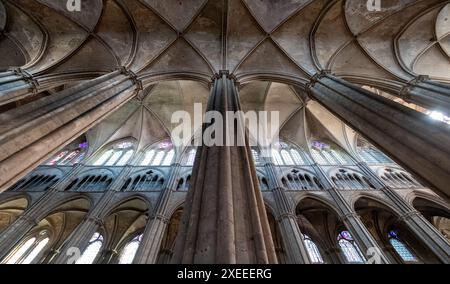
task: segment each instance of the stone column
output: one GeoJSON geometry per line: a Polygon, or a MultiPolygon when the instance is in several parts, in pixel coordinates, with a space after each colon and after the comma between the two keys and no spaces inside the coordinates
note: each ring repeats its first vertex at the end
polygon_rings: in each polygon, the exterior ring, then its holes
{"type": "MultiPolygon", "coordinates": [[[[244,139],[244,146],[210,146],[200,147],[195,164],[191,186],[187,199],[174,252],[173,263],[194,264],[206,263],[211,264],[224,264],[247,263],[259,264],[276,263],[276,255],[263,199],[259,186],[255,167],[253,163],[247,135],[240,133],[244,139]]],[[[211,93],[208,110],[219,112],[226,122],[226,111],[240,111],[240,105],[236,86],[234,80],[228,76],[227,72],[221,72],[220,77],[215,80],[211,93]]],[[[204,125],[203,133],[207,135],[209,128],[213,125],[204,125]]],[[[223,133],[215,133],[216,138],[227,134],[223,133]]],[[[215,123],[224,125],[216,119],[215,123]]],[[[232,134],[238,134],[236,128],[232,134]]]]}
{"type": "Polygon", "coordinates": [[[114,199],[117,193],[122,187],[133,168],[132,166],[126,166],[116,178],[109,188],[94,207],[90,211],[84,221],[72,232],[58,251],[51,263],[58,264],[68,264],[73,255],[67,252],[72,248],[78,248],[82,254],[83,253],[92,237],[103,225],[104,219],[110,208],[110,204],[114,199]]]}
{"type": "Polygon", "coordinates": [[[431,81],[428,76],[419,76],[407,84],[401,89],[400,93],[400,97],[408,102],[413,103],[428,109],[431,111],[439,111],[444,113],[450,116],[450,85],[445,84],[439,82],[431,81]]]}
{"type": "Polygon", "coordinates": [[[386,264],[390,263],[389,258],[385,255],[383,250],[376,241],[367,229],[361,220],[358,214],[355,212],[344,198],[340,192],[332,183],[319,165],[315,164],[311,166],[315,169],[315,171],[324,187],[329,193],[333,199],[336,204],[336,206],[339,210],[340,217],[347,229],[352,235],[359,247],[361,251],[365,256],[367,261],[367,253],[369,249],[373,248],[377,249],[380,253],[381,264],[386,264]]]}
{"type": "Polygon", "coordinates": [[[295,213],[295,207],[287,196],[279,177],[280,176],[275,166],[272,162],[267,162],[265,165],[266,172],[270,188],[274,197],[277,209],[277,215],[275,217],[279,224],[284,245],[287,257],[287,262],[291,264],[306,264],[310,263],[309,257],[303,242],[303,235],[297,223],[297,217],[295,213]]]}
{"type": "Polygon", "coordinates": [[[450,243],[420,212],[416,210],[403,199],[395,190],[384,184],[384,183],[372,170],[365,162],[360,162],[359,165],[360,169],[370,177],[377,189],[383,192],[392,202],[400,213],[399,220],[406,224],[406,225],[415,235],[419,239],[444,263],[450,263],[450,243]]]}
{"type": "Polygon", "coordinates": [[[118,70],[102,77],[86,82],[48,97],[42,98],[34,102],[0,114],[0,191],[3,191],[44,161],[50,156],[91,128],[131,99],[141,87],[140,82],[132,72],[125,70],[118,70]]]}
{"type": "Polygon", "coordinates": [[[133,262],[137,264],[156,264],[161,245],[170,220],[169,212],[167,212],[167,208],[172,192],[176,190],[181,166],[180,164],[176,164],[171,167],[169,177],[164,185],[155,207],[148,221],[148,223],[145,229],[142,241],[137,252],[133,262]]]}
{"type": "Polygon", "coordinates": [[[19,68],[17,68],[10,71],[0,73],[0,106],[14,101],[19,100],[30,94],[37,93],[39,85],[38,80],[31,74],[19,68]]]}
{"type": "Polygon", "coordinates": [[[422,182],[447,199],[450,197],[450,188],[448,184],[450,176],[450,129],[443,123],[433,121],[425,115],[387,99],[355,86],[343,80],[326,73],[322,73],[315,76],[308,87],[312,98],[316,100],[326,108],[336,115],[355,130],[360,133],[409,171],[420,178],[422,182]]]}

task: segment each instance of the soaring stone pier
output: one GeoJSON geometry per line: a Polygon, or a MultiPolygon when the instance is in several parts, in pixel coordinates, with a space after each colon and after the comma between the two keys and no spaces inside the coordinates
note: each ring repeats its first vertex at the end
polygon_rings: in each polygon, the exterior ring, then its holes
{"type": "MultiPolygon", "coordinates": [[[[191,187],[188,194],[172,263],[195,264],[213,263],[226,264],[245,264],[250,263],[261,264],[276,263],[277,261],[267,216],[248,142],[248,136],[244,136],[246,146],[200,147],[195,164],[191,187]]],[[[225,118],[225,111],[240,111],[240,105],[235,82],[223,71],[219,77],[215,80],[209,103],[209,111],[219,111],[225,118]]],[[[204,133],[208,126],[204,125],[204,133]]]]}
{"type": "Polygon", "coordinates": [[[328,73],[324,72],[314,76],[309,87],[311,96],[330,111],[339,117],[356,131],[360,133],[381,149],[397,162],[419,178],[426,185],[430,187],[446,199],[450,197],[450,151],[450,129],[444,123],[433,121],[425,115],[353,85],[328,73]]]}
{"type": "Polygon", "coordinates": [[[131,99],[141,87],[136,77],[132,72],[122,69],[81,84],[58,93],[0,114],[0,192],[5,190],[14,183],[59,150],[101,121],[131,99]]]}

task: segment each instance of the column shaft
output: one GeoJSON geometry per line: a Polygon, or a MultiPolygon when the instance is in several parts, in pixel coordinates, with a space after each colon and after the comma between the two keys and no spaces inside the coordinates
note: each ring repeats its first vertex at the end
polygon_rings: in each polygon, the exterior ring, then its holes
{"type": "Polygon", "coordinates": [[[367,229],[361,220],[356,212],[355,212],[344,198],[338,189],[335,188],[332,183],[323,171],[321,167],[317,165],[313,165],[315,171],[319,177],[324,186],[328,191],[336,204],[338,209],[340,210],[340,216],[343,222],[348,230],[356,241],[363,254],[367,257],[366,253],[368,253],[369,249],[376,248],[380,253],[380,259],[383,264],[389,263],[389,259],[384,253],[382,249],[367,229]]]}
{"type": "Polygon", "coordinates": [[[444,113],[450,116],[450,85],[438,82],[431,81],[427,76],[420,76],[407,84],[400,92],[400,97],[404,98],[408,102],[413,103],[428,109],[431,111],[439,111],[444,113]]]}
{"type": "MultiPolygon", "coordinates": [[[[248,136],[245,134],[245,146],[210,146],[200,146],[194,169],[191,188],[188,194],[174,253],[173,262],[189,264],[200,263],[220,263],[224,264],[245,263],[263,264],[270,263],[276,263],[276,255],[264,204],[250,150],[248,136]]],[[[227,119],[227,111],[240,111],[240,106],[237,91],[234,81],[225,74],[221,74],[220,78],[216,79],[211,93],[208,111],[218,111],[222,116],[225,123],[227,119]]],[[[203,131],[207,134],[208,127],[212,125],[205,125],[203,131]]],[[[226,136],[227,128],[223,123],[224,137],[226,136]]],[[[217,132],[216,137],[221,135],[217,132]]],[[[237,134],[236,128],[234,134],[237,134]]]]}
{"type": "Polygon", "coordinates": [[[450,189],[448,185],[450,177],[450,129],[443,123],[433,121],[425,115],[355,86],[345,81],[328,74],[322,74],[315,77],[310,87],[310,95],[321,104],[353,128],[364,136],[412,173],[421,179],[421,181],[446,198],[450,197],[450,189]]]}
{"type": "Polygon", "coordinates": [[[177,188],[177,183],[180,171],[180,165],[173,165],[167,181],[162,190],[156,205],[150,217],[145,230],[142,241],[133,263],[142,264],[154,264],[156,263],[161,246],[170,218],[167,211],[167,206],[173,191],[177,188]]]}
{"type": "Polygon", "coordinates": [[[450,263],[450,243],[426,218],[406,202],[397,192],[386,185],[384,183],[370,168],[366,163],[359,163],[359,167],[371,178],[375,186],[387,196],[401,213],[400,220],[405,223],[408,228],[444,263],[450,263]]]}
{"type": "Polygon", "coordinates": [[[306,249],[303,242],[303,235],[297,223],[297,219],[295,213],[295,207],[287,196],[285,190],[278,177],[277,170],[273,163],[266,163],[266,172],[268,176],[269,184],[273,194],[277,208],[277,213],[276,219],[280,227],[282,234],[282,238],[287,257],[287,262],[293,264],[304,264],[310,262],[306,249]]]}
{"type": "Polygon", "coordinates": [[[140,88],[140,84],[132,73],[121,70],[117,71],[50,96],[42,98],[37,101],[9,111],[0,115],[0,191],[3,191],[44,161],[51,155],[84,133],[131,99],[140,88]]]}

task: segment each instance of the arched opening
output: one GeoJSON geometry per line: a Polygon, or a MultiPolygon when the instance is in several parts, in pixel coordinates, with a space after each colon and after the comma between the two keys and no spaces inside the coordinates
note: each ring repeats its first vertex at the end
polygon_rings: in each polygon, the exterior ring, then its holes
{"type": "Polygon", "coordinates": [[[347,152],[346,152],[340,147],[336,144],[328,140],[313,140],[311,143],[311,153],[314,160],[317,163],[324,166],[331,165],[351,165],[356,163],[347,152]]]}
{"type": "Polygon", "coordinates": [[[183,207],[180,207],[175,211],[170,219],[169,223],[166,230],[161,246],[157,261],[158,264],[167,264],[171,263],[171,261],[174,251],[176,238],[178,233],[183,211],[183,207]]]}
{"type": "Polygon", "coordinates": [[[90,201],[84,198],[74,199],[59,206],[53,210],[23,237],[11,251],[2,261],[2,263],[15,264],[49,263],[55,255],[55,252],[61,247],[64,242],[76,228],[85,218],[90,208],[90,201]]]}
{"type": "Polygon", "coordinates": [[[413,204],[414,208],[420,212],[433,226],[437,229],[450,241],[450,208],[424,198],[418,197],[414,199],[413,204]]]}
{"type": "Polygon", "coordinates": [[[93,166],[123,166],[127,165],[130,161],[135,152],[135,141],[132,139],[123,139],[125,140],[118,141],[110,144],[102,148],[100,152],[96,155],[93,162],[93,166]]]}
{"type": "Polygon", "coordinates": [[[71,166],[82,162],[86,157],[87,151],[89,147],[89,144],[85,135],[78,138],[56,154],[47,161],[44,165],[51,166],[71,166]]]}
{"type": "Polygon", "coordinates": [[[149,147],[145,152],[143,158],[140,163],[140,166],[171,166],[175,159],[175,150],[173,145],[171,141],[168,139],[163,141],[149,147]]]}
{"type": "Polygon", "coordinates": [[[273,241],[275,248],[275,250],[279,264],[283,264],[287,263],[286,254],[280,229],[279,230],[279,225],[275,218],[268,208],[266,208],[266,209],[269,225],[271,232],[273,241]]]}
{"type": "Polygon", "coordinates": [[[308,197],[300,201],[296,209],[298,224],[303,235],[304,241],[311,263],[332,263],[336,264],[341,263],[352,263],[352,259],[347,258],[345,252],[339,241],[341,240],[337,238],[343,232],[347,231],[345,225],[341,222],[339,217],[335,210],[323,202],[316,199],[308,197]]]}
{"type": "Polygon", "coordinates": [[[147,224],[149,207],[147,202],[140,198],[131,198],[117,206],[105,217],[103,225],[101,229],[102,235],[104,242],[96,257],[92,261],[92,263],[115,264],[132,264],[142,240],[142,235],[147,224]]]}
{"type": "Polygon", "coordinates": [[[4,202],[4,203],[0,204],[0,233],[5,229],[11,225],[19,216],[23,214],[23,213],[27,208],[29,203],[27,199],[23,197],[19,197],[19,198],[4,202]]]}
{"type": "Polygon", "coordinates": [[[391,208],[371,198],[363,197],[355,202],[354,206],[355,210],[358,214],[368,230],[388,257],[395,263],[439,263],[438,259],[430,251],[416,236],[391,208]]]}

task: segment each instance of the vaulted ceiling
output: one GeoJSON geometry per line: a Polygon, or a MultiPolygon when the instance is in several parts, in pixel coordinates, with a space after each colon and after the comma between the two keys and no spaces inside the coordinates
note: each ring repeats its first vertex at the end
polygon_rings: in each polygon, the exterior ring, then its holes
{"type": "Polygon", "coordinates": [[[82,0],[82,12],[69,12],[66,8],[66,1],[54,0],[0,0],[0,70],[15,66],[20,66],[37,75],[52,73],[106,73],[120,66],[126,66],[140,75],[181,73],[202,76],[209,78],[221,70],[229,70],[241,80],[269,77],[277,77],[295,80],[305,80],[320,70],[329,69],[340,76],[409,80],[415,75],[424,74],[440,80],[450,80],[450,2],[442,0],[383,0],[381,12],[368,11],[366,1],[356,0],[121,0],[82,0]]]}

